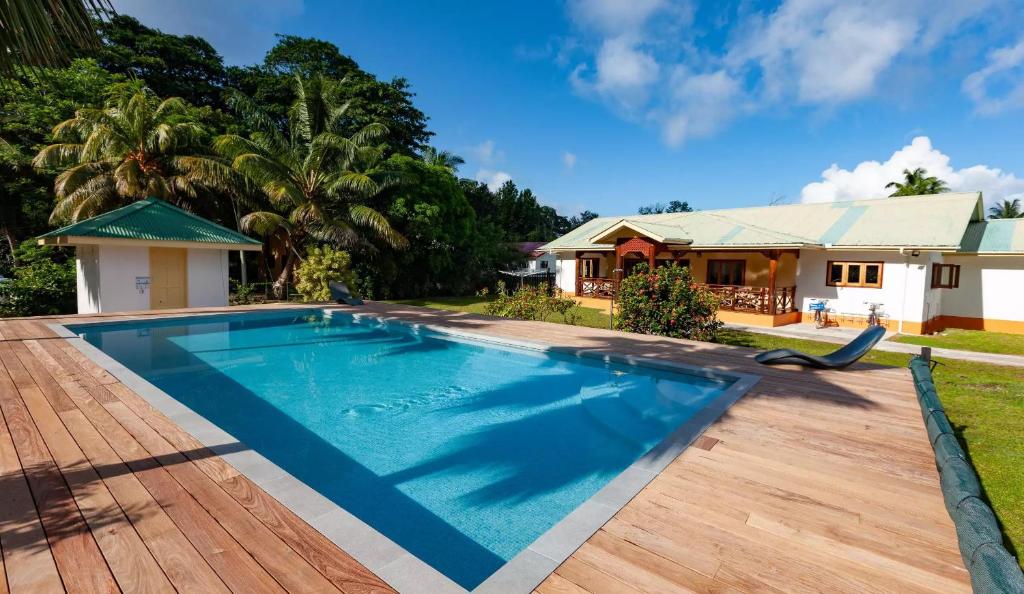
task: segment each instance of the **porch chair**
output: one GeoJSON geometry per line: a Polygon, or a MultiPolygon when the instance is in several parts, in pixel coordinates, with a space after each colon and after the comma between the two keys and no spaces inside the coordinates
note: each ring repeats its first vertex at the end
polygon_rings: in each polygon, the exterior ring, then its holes
{"type": "Polygon", "coordinates": [[[824,356],[811,355],[790,349],[778,349],[757,354],[755,360],[764,365],[785,364],[794,364],[823,369],[842,369],[854,363],[870,351],[881,339],[885,335],[886,329],[880,326],[873,325],[866,329],[852,341],[833,352],[824,356]]]}

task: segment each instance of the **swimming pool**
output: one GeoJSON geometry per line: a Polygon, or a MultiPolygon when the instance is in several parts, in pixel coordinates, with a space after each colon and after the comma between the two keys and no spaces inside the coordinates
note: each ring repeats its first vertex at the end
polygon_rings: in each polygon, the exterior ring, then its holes
{"type": "MultiPolygon", "coordinates": [[[[755,381],[748,377],[691,373],[535,349],[329,310],[300,310],[88,324],[67,327],[97,349],[227,433],[459,586],[471,590],[508,565],[532,565],[523,559],[529,549],[556,565],[601,525],[567,526],[566,516],[576,516],[602,492],[608,518],[755,381]],[[547,549],[536,545],[559,530],[563,533],[547,549]]],[[[359,559],[387,580],[373,559],[359,559]]]]}

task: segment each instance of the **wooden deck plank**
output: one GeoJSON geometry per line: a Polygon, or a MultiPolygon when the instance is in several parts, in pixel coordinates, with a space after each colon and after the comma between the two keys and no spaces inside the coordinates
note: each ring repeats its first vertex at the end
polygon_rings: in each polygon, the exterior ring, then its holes
{"type": "Polygon", "coordinates": [[[6,422],[0,413],[0,546],[5,574],[4,585],[11,593],[59,592],[64,590],[39,517],[6,422]]]}
{"type": "MultiPolygon", "coordinates": [[[[0,375],[0,404],[23,468],[52,553],[66,589],[70,592],[119,592],[116,582],[73,497],[50,454],[23,401],[6,374],[0,375]]],[[[0,345],[0,359],[8,370],[14,354],[7,342],[0,345]]]]}
{"type": "MultiPolygon", "coordinates": [[[[748,591],[967,592],[970,586],[957,551],[955,532],[943,506],[933,459],[907,370],[861,364],[844,373],[758,367],[748,349],[448,312],[369,303],[361,312],[547,344],[561,351],[589,350],[677,361],[721,371],[759,374],[761,382],[561,566],[536,590],[547,594],[595,592],[719,592],[748,591]]],[[[66,341],[54,338],[45,324],[54,320],[0,321],[0,331],[9,349],[0,351],[0,361],[10,361],[8,387],[39,389],[38,404],[49,404],[171,581],[179,586],[157,548],[158,536],[145,534],[148,519],[127,510],[135,503],[158,514],[160,525],[177,536],[165,550],[192,550],[193,557],[235,589],[253,585],[215,558],[218,542],[247,559],[276,585],[289,567],[327,577],[315,583],[353,593],[387,590],[377,578],[66,341]],[[266,547],[238,541],[270,540],[266,547]]],[[[133,319],[195,314],[188,310],[70,318],[66,321],[133,319]]],[[[207,308],[203,312],[240,311],[236,308],[207,308]]]]}

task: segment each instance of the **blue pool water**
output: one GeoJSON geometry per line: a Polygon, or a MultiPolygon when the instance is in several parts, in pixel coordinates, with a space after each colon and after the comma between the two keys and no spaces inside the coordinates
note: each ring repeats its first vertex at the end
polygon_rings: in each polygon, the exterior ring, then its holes
{"type": "Polygon", "coordinates": [[[467,589],[472,589],[725,390],[729,384],[700,377],[479,342],[348,315],[293,311],[88,325],[71,328],[95,346],[267,458],[467,589]]]}

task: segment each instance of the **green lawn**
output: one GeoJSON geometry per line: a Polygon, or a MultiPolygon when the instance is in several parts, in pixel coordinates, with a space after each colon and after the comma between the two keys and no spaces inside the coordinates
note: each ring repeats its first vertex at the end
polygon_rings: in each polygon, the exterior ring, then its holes
{"type": "Polygon", "coordinates": [[[1001,354],[1024,355],[1024,335],[971,330],[949,329],[937,334],[928,336],[902,335],[893,338],[894,341],[925,346],[1001,354]]]}
{"type": "MultiPolygon", "coordinates": [[[[1002,525],[1011,551],[1020,559],[1024,546],[1024,420],[1024,369],[974,363],[936,358],[943,362],[933,373],[940,396],[959,438],[979,474],[984,490],[1002,525]]],[[[822,354],[835,350],[836,344],[779,337],[733,330],[722,330],[719,339],[720,343],[761,349],[795,348],[811,353],[822,354]]],[[[484,301],[477,297],[407,300],[393,302],[449,310],[483,313],[484,301]]],[[[910,356],[905,354],[872,351],[863,360],[883,365],[906,366],[910,356]]],[[[607,313],[594,309],[581,308],[579,325],[607,328],[607,313]]],[[[550,322],[561,322],[554,315],[550,322]]],[[[951,348],[967,347],[942,344],[951,348]]]]}

